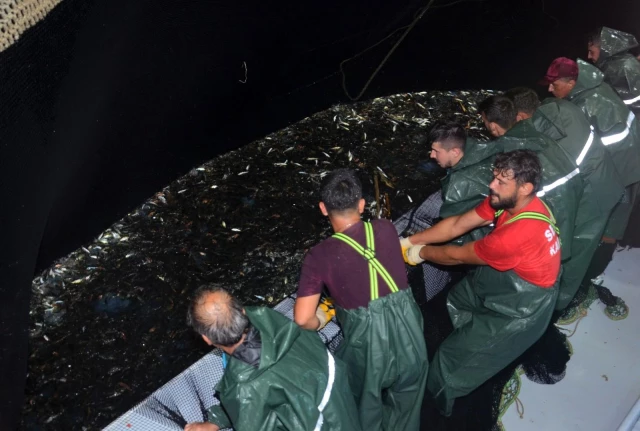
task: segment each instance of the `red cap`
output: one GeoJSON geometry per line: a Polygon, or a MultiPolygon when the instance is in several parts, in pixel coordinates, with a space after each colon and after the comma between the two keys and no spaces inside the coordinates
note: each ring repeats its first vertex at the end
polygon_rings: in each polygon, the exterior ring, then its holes
{"type": "Polygon", "coordinates": [[[548,85],[561,78],[568,78],[577,79],[579,72],[577,63],[575,61],[565,57],[559,57],[554,60],[549,67],[545,76],[540,82],[541,85],[548,85]]]}

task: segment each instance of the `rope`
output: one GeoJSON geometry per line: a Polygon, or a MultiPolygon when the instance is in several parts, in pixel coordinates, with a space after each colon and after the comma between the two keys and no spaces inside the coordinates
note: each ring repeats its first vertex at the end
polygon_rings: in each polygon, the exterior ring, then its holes
{"type": "Polygon", "coordinates": [[[416,18],[407,26],[395,30],[386,37],[357,54],[347,59],[343,60],[340,64],[340,71],[342,75],[342,86],[346,96],[352,101],[358,101],[366,91],[373,80],[378,73],[393,53],[408,34],[415,26],[419,20],[420,20],[435,1],[436,0],[429,0],[429,3],[421,10],[416,18]],[[403,28],[407,30],[402,35],[389,51],[381,62],[369,78],[362,89],[355,98],[350,95],[346,86],[346,76],[343,67],[345,63],[361,55],[379,45],[403,28]]]}
{"type": "Polygon", "coordinates": [[[524,405],[520,399],[516,395],[515,402],[517,411],[521,420],[524,416],[524,405]]]}
{"type": "Polygon", "coordinates": [[[580,317],[577,318],[575,328],[574,326],[573,332],[566,328],[563,328],[556,324],[555,326],[559,329],[561,330],[571,332],[567,335],[567,339],[573,336],[576,332],[579,324],[582,319],[587,316],[587,310],[582,310],[580,313],[580,317]]]}

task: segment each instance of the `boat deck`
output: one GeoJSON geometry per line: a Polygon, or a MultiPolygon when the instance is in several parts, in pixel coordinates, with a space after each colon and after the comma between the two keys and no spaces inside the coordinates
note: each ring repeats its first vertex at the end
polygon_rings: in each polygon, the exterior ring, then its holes
{"type": "Polygon", "coordinates": [[[573,348],[573,355],[567,367],[566,375],[563,380],[552,386],[535,384],[522,375],[519,396],[524,412],[521,419],[516,403],[511,405],[502,418],[505,431],[553,430],[572,431],[640,430],[640,321],[640,249],[630,249],[615,253],[614,259],[605,272],[603,285],[625,301],[629,309],[628,316],[621,320],[613,320],[605,314],[603,304],[598,301],[592,303],[583,319],[564,327],[572,331],[578,327],[569,340],[573,348]]]}

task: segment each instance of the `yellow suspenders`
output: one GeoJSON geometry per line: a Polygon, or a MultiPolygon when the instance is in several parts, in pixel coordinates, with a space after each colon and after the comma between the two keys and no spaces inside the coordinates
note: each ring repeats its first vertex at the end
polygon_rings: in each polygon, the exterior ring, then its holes
{"type": "Polygon", "coordinates": [[[370,290],[371,300],[375,300],[379,297],[378,286],[378,276],[379,274],[393,293],[398,292],[398,288],[391,276],[375,256],[375,243],[373,229],[369,222],[364,222],[366,238],[366,248],[363,247],[352,238],[342,233],[336,233],[332,236],[348,244],[368,262],[370,281],[370,290]]]}

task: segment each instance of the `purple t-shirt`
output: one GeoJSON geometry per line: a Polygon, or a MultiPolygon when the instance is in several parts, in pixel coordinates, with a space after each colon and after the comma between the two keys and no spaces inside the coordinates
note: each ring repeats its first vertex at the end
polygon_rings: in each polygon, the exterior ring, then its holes
{"type": "MultiPolygon", "coordinates": [[[[345,309],[353,309],[367,306],[371,299],[370,294],[370,282],[368,264],[364,257],[344,241],[331,237],[312,248],[307,254],[303,263],[298,290],[298,296],[303,297],[321,293],[325,285],[336,304],[345,309]]],[[[400,290],[406,289],[408,285],[406,271],[396,230],[392,223],[384,219],[372,221],[375,240],[375,249],[376,257],[393,279],[400,290]]],[[[366,242],[363,222],[359,222],[343,232],[365,248],[366,242]]],[[[385,281],[378,274],[379,297],[384,297],[391,292],[385,281]]]]}

